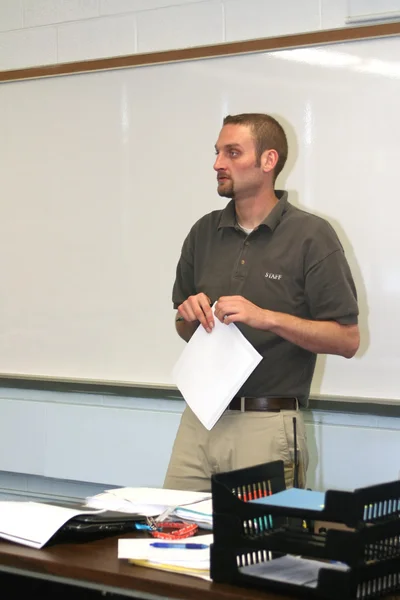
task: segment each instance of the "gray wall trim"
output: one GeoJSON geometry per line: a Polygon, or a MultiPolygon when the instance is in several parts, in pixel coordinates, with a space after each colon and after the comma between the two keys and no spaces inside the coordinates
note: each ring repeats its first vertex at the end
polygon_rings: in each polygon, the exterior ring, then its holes
{"type": "MultiPolygon", "coordinates": [[[[57,392],[68,392],[138,398],[157,399],[179,401],[183,400],[181,393],[175,386],[154,386],[143,384],[126,384],[80,381],[63,381],[0,376],[0,387],[8,388],[57,392]]],[[[308,409],[313,410],[323,410],[331,412],[343,412],[379,416],[400,417],[400,400],[381,398],[359,398],[310,396],[308,409]]]]}

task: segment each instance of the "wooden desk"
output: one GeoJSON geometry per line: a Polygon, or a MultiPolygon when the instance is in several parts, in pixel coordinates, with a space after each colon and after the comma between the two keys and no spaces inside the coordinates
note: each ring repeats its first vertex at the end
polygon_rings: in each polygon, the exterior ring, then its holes
{"type": "MultiPolygon", "coordinates": [[[[285,596],[232,586],[217,584],[189,576],[176,574],[132,565],[125,561],[117,558],[118,536],[105,539],[82,543],[61,543],[48,546],[38,550],[6,541],[0,541],[0,572],[9,573],[27,578],[39,578],[49,581],[76,586],[81,589],[91,589],[146,600],[177,599],[202,600],[290,600],[289,596],[285,596]]],[[[123,537],[133,537],[131,534],[123,537]]],[[[71,594],[67,597],[77,597],[71,594]]]]}

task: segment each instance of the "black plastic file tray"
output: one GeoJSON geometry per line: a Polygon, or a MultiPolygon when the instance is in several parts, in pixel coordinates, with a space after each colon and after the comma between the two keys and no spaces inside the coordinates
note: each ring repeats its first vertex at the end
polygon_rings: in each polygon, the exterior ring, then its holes
{"type": "MultiPolygon", "coordinates": [[[[251,545],[254,550],[266,550],[272,552],[299,555],[317,559],[330,560],[343,562],[350,566],[368,564],[372,561],[377,561],[395,558],[400,559],[400,518],[357,530],[350,530],[328,529],[327,534],[316,534],[306,530],[294,529],[288,526],[266,532],[264,536],[253,536],[251,545]]],[[[249,536],[240,536],[239,546],[248,544],[249,536]]]]}
{"type": "Polygon", "coordinates": [[[361,488],[351,491],[327,490],[324,496],[324,507],[318,510],[288,506],[284,506],[277,500],[274,506],[274,496],[253,499],[251,504],[265,503],[265,511],[272,515],[291,517],[342,523],[350,527],[356,528],[368,524],[373,524],[400,517],[400,480],[361,488]]]}
{"type": "Polygon", "coordinates": [[[273,522],[264,506],[255,504],[251,501],[255,495],[272,494],[285,490],[284,467],[283,461],[275,461],[239,470],[213,475],[211,483],[212,489],[213,523],[213,531],[214,541],[220,541],[224,543],[237,542],[241,535],[257,534],[261,531],[265,531],[282,525],[288,521],[284,518],[276,518],[273,522]]]}
{"type": "MultiPolygon", "coordinates": [[[[228,565],[229,558],[226,562],[226,571],[225,576],[217,577],[211,564],[211,576],[214,581],[235,584],[240,586],[276,592],[297,597],[316,598],[322,598],[328,600],[365,600],[384,596],[396,592],[400,587],[400,563],[398,559],[391,559],[373,564],[350,568],[342,564],[335,564],[298,557],[291,555],[278,556],[260,563],[250,564],[254,554],[253,552],[244,553],[239,556],[244,564],[238,565],[236,570],[232,571],[228,565]]],[[[225,561],[229,556],[229,549],[220,549],[225,555],[225,561]]],[[[239,558],[232,553],[230,559],[235,561],[239,558]]],[[[220,560],[220,566],[224,560],[220,560]]]]}
{"type": "MultiPolygon", "coordinates": [[[[285,490],[283,462],[278,461],[212,476],[213,527],[214,541],[211,547],[211,577],[214,581],[274,590],[301,596],[343,600],[375,598],[400,589],[400,555],[399,548],[400,526],[399,512],[400,504],[400,480],[368,487],[349,492],[330,490],[325,494],[323,509],[317,511],[274,505],[274,495],[285,490]],[[307,584],[271,577],[270,569],[279,571],[279,560],[309,561],[314,570],[313,576],[307,584]],[[318,520],[347,525],[351,530],[328,529],[327,535],[314,534],[313,521],[316,517],[318,520]],[[268,504],[257,502],[261,491],[261,496],[268,499],[268,504]]],[[[294,565],[302,569],[305,563],[298,562],[294,565]]]]}
{"type": "Polygon", "coordinates": [[[229,472],[224,473],[214,474],[211,481],[212,491],[213,510],[220,512],[229,512],[258,497],[270,495],[285,490],[284,467],[283,461],[279,460],[229,472]]]}

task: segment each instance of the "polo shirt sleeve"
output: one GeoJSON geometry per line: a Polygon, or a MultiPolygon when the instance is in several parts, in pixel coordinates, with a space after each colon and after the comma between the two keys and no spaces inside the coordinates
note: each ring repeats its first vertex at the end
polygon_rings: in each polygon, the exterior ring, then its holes
{"type": "Polygon", "coordinates": [[[350,268],[343,249],[334,231],[328,226],[325,232],[324,242],[310,252],[311,260],[305,275],[305,293],[310,312],[311,318],[317,320],[333,320],[346,325],[357,324],[359,314],[356,289],[350,268]]]}
{"type": "Polygon", "coordinates": [[[192,231],[186,238],[182,247],[180,258],[177,265],[175,283],[174,281],[172,296],[173,306],[176,310],[179,305],[191,295],[196,294],[194,279],[193,253],[192,244],[192,231]]]}

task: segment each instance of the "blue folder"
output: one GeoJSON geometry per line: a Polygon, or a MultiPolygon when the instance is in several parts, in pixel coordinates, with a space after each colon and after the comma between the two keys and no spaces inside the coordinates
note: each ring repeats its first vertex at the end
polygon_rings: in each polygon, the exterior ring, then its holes
{"type": "Polygon", "coordinates": [[[317,511],[323,511],[325,504],[325,492],[312,491],[296,488],[291,488],[268,496],[253,500],[250,502],[272,506],[288,508],[303,509],[317,511]]]}

